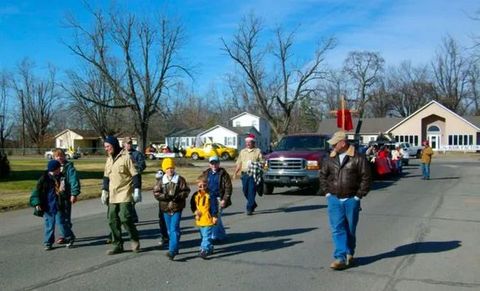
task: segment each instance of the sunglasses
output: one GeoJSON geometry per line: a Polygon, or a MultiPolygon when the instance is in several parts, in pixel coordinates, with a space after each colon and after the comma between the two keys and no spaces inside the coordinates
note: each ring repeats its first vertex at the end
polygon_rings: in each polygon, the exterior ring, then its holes
{"type": "Polygon", "coordinates": [[[206,189],[207,188],[207,184],[199,184],[198,187],[200,189],[206,189]]]}

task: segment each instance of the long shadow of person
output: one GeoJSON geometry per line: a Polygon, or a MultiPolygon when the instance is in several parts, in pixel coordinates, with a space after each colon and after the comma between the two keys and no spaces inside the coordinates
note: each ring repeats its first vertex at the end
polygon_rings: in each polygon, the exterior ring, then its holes
{"type": "Polygon", "coordinates": [[[268,209],[256,211],[255,214],[260,214],[275,213],[284,212],[286,213],[304,211],[309,211],[321,209],[328,207],[325,205],[302,205],[304,206],[284,207],[272,209],[268,209]]]}
{"type": "MultiPolygon", "coordinates": [[[[263,232],[255,231],[257,232],[237,233],[230,233],[227,238],[227,242],[229,245],[224,247],[216,246],[214,254],[211,258],[218,258],[236,255],[241,253],[261,251],[268,251],[293,246],[304,241],[294,241],[291,236],[302,233],[313,231],[318,228],[299,228],[297,229],[290,229],[278,230],[263,232]],[[280,239],[265,241],[257,241],[240,244],[238,243],[255,239],[256,240],[262,239],[264,238],[278,238],[280,239]]],[[[181,247],[186,249],[198,247],[199,243],[199,239],[195,239],[182,242],[181,247]]],[[[179,258],[179,261],[186,261],[186,260],[199,257],[197,255],[188,257],[179,258]]],[[[193,253],[197,254],[197,250],[189,252],[181,252],[184,254],[193,253]]]]}
{"type": "Polygon", "coordinates": [[[461,246],[461,241],[455,240],[453,241],[440,241],[418,242],[408,244],[400,246],[389,252],[378,254],[373,256],[363,257],[357,257],[355,260],[355,265],[358,266],[363,265],[367,265],[372,263],[383,259],[422,253],[435,253],[448,251],[457,248],[461,246]]]}

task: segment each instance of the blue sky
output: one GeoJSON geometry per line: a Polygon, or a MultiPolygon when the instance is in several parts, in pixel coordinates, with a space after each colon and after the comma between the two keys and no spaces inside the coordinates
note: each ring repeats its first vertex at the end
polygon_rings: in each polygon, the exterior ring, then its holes
{"type": "MultiPolygon", "coordinates": [[[[404,60],[411,60],[413,64],[424,64],[429,62],[441,43],[442,38],[448,34],[452,36],[465,46],[472,46],[472,34],[480,35],[480,21],[474,21],[470,18],[480,9],[480,2],[476,0],[406,0],[399,1],[363,0],[247,0],[240,1],[210,0],[163,1],[159,0],[116,0],[121,7],[137,13],[150,13],[157,10],[168,10],[169,15],[181,18],[185,26],[187,39],[183,51],[185,59],[195,68],[193,87],[201,94],[212,84],[220,85],[226,74],[232,70],[233,64],[222,51],[220,37],[231,38],[242,16],[252,12],[263,19],[267,27],[267,32],[279,24],[288,29],[296,28],[295,56],[300,60],[308,60],[312,55],[313,49],[320,39],[332,36],[336,37],[338,42],[337,47],[328,54],[328,61],[333,67],[340,66],[349,51],[358,50],[378,51],[385,59],[387,65],[394,65],[404,60]]],[[[71,32],[61,26],[66,13],[72,13],[82,21],[89,21],[80,0],[52,0],[48,1],[30,0],[0,0],[0,69],[12,70],[22,58],[27,57],[35,61],[38,67],[45,67],[49,61],[62,70],[74,68],[78,61],[61,42],[62,39],[68,42],[71,32]]],[[[112,1],[90,1],[97,6],[108,7],[112,1]]]]}

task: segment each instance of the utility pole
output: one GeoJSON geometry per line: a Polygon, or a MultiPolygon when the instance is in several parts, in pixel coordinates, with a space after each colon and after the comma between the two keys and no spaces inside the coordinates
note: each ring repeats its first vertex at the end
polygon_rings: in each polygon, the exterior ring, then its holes
{"type": "Polygon", "coordinates": [[[20,97],[21,101],[22,113],[22,155],[25,156],[25,107],[24,94],[23,90],[19,90],[20,97]]]}

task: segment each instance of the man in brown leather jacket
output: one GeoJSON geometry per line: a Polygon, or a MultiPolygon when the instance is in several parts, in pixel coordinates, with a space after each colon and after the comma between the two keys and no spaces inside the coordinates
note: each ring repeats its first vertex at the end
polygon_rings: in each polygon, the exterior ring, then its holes
{"type": "Polygon", "coordinates": [[[330,267],[335,270],[342,270],[353,265],[353,259],[356,243],[355,231],[358,223],[360,207],[360,199],[367,195],[370,189],[371,179],[371,172],[368,162],[365,157],[357,152],[354,147],[348,143],[345,132],[340,131],[335,133],[328,143],[333,146],[332,152],[323,162],[320,174],[320,183],[323,194],[326,195],[328,206],[328,212],[335,250],[333,255],[335,260],[331,263],[330,267]]]}

